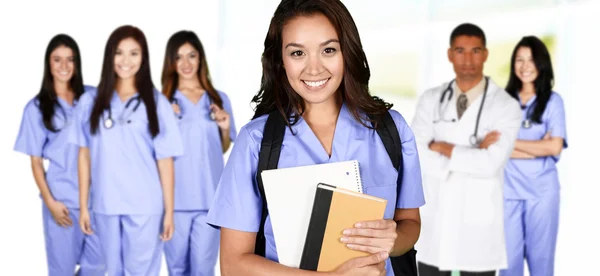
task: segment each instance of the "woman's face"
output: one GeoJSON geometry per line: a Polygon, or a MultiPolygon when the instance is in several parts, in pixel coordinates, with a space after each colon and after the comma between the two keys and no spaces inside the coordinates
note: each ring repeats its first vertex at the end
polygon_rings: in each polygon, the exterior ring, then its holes
{"type": "Polygon", "coordinates": [[[137,41],[132,38],[127,38],[120,41],[114,57],[114,69],[118,77],[123,80],[132,78],[136,75],[140,68],[142,61],[142,51],[141,47],[137,41]]]}
{"type": "Polygon", "coordinates": [[[343,78],[344,70],[344,62],[337,32],[327,17],[321,14],[316,14],[308,16],[299,16],[288,21],[284,26],[282,32],[282,59],[287,78],[291,86],[304,100],[308,104],[317,104],[334,100],[333,95],[337,92],[343,78]]]}
{"type": "Polygon", "coordinates": [[[74,58],[72,49],[68,47],[61,45],[53,50],[50,55],[49,65],[51,74],[55,82],[61,82],[65,83],[70,81],[73,75],[75,66],[74,65],[74,58]]]}
{"type": "Polygon", "coordinates": [[[200,60],[199,53],[190,43],[186,43],[179,47],[176,58],[176,69],[179,77],[185,79],[192,79],[197,77],[197,73],[199,68],[200,60]]]}
{"type": "Polygon", "coordinates": [[[534,82],[538,76],[538,71],[534,62],[531,50],[529,47],[520,47],[517,51],[515,58],[514,65],[514,69],[516,76],[520,79],[523,84],[530,83],[534,82]]]}

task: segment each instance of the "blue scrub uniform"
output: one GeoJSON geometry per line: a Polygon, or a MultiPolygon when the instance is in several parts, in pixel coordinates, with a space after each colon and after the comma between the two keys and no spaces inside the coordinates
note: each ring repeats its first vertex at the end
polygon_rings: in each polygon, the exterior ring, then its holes
{"type": "MultiPolygon", "coordinates": [[[[165,254],[169,275],[173,276],[194,275],[213,275],[219,248],[219,230],[206,224],[206,216],[213,199],[224,165],[220,130],[215,121],[210,119],[210,98],[206,92],[195,105],[179,91],[175,91],[174,97],[182,112],[178,116],[179,128],[184,145],[185,155],[175,158],[175,207],[174,222],[176,226],[173,239],[165,244],[165,254]]],[[[223,102],[223,108],[230,116],[230,140],[234,141],[237,134],[230,102],[226,94],[218,92],[223,102]]]]}
{"type": "Polygon", "coordinates": [[[100,125],[96,134],[91,136],[89,119],[97,91],[93,90],[82,96],[76,112],[76,120],[69,141],[90,149],[92,209],[96,226],[93,230],[99,235],[106,262],[108,275],[159,275],[163,243],[159,237],[162,231],[162,223],[164,208],[163,194],[157,164],[157,160],[179,156],[184,152],[176,120],[169,102],[162,94],[154,90],[160,134],[153,139],[148,129],[148,121],[146,113],[146,107],[141,99],[137,109],[135,100],[126,108],[127,103],[138,95],[122,102],[115,91],[111,99],[111,117],[113,121],[113,128],[106,128],[103,123],[110,115],[106,110],[100,120],[100,125]]]}
{"type": "MultiPolygon", "coordinates": [[[[369,129],[356,121],[344,104],[341,109],[336,125],[333,141],[331,158],[326,152],[319,141],[306,122],[302,119],[293,126],[294,135],[286,128],[278,167],[283,168],[352,160],[359,160],[364,190],[366,194],[386,199],[388,203],[384,215],[385,219],[392,219],[396,208],[419,208],[425,203],[423,192],[418,154],[413,133],[402,116],[396,111],[390,111],[398,129],[402,142],[403,163],[404,167],[399,200],[395,206],[398,181],[398,174],[393,166],[382,142],[375,130],[369,129]]],[[[249,232],[258,232],[261,216],[262,203],[255,179],[263,129],[267,118],[266,114],[252,121],[241,129],[219,183],[213,204],[208,214],[207,222],[215,226],[249,232]]],[[[278,258],[270,219],[268,216],[264,228],[266,240],[266,258],[277,262],[278,258]]],[[[386,262],[387,276],[394,275],[389,258],[386,262]]]]}
{"type": "MultiPolygon", "coordinates": [[[[501,275],[512,276],[524,275],[524,259],[527,260],[530,276],[552,276],[554,272],[554,260],[559,218],[559,194],[560,186],[556,164],[561,156],[549,156],[532,159],[510,159],[505,169],[505,184],[504,189],[505,207],[505,227],[508,263],[508,269],[501,271],[501,275]]],[[[564,148],[567,148],[567,141],[564,106],[561,98],[558,93],[553,92],[544,111],[541,124],[533,123],[531,129],[521,128],[517,140],[541,140],[549,131],[552,137],[560,137],[564,139],[564,148]]],[[[529,109],[533,109],[536,98],[535,95],[526,105],[522,115],[525,121],[529,109]]]]}
{"type": "MultiPolygon", "coordinates": [[[[52,124],[59,132],[50,132],[44,125],[38,101],[34,98],[28,102],[24,110],[19,133],[13,150],[32,156],[41,157],[48,160],[49,164],[46,174],[46,181],[54,199],[64,204],[68,209],[73,225],[65,228],[57,224],[54,220],[49,209],[42,203],[42,213],[47,261],[49,275],[73,275],[77,264],[80,264],[80,275],[103,275],[104,267],[99,241],[96,235],[84,235],[79,226],[79,196],[77,168],[78,160],[78,147],[68,143],[68,132],[67,128],[72,122],[74,108],[61,98],[57,97],[60,106],[56,106],[52,124]]],[[[85,86],[86,91],[94,87],[85,86]]]]}

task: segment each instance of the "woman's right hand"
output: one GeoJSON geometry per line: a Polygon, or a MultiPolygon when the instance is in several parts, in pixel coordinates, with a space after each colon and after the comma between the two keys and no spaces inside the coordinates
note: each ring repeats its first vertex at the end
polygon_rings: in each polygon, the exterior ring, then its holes
{"type": "Polygon", "coordinates": [[[389,256],[387,252],[380,252],[375,254],[363,257],[358,257],[347,261],[335,270],[333,274],[337,276],[386,276],[385,261],[389,256]]]}
{"type": "Polygon", "coordinates": [[[91,230],[90,216],[89,212],[87,208],[82,208],[80,211],[80,215],[79,222],[82,232],[88,235],[92,235],[93,233],[92,228],[91,230]]]}
{"type": "Polygon", "coordinates": [[[62,202],[54,200],[48,203],[47,202],[47,207],[49,210],[53,218],[57,224],[63,227],[67,227],[72,226],[72,221],[70,217],[69,216],[69,210],[62,202]]]}

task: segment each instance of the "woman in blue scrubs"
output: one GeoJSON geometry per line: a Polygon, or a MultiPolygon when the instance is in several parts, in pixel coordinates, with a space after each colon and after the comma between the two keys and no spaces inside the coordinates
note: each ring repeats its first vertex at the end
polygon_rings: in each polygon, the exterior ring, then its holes
{"type": "Polygon", "coordinates": [[[85,234],[98,233],[106,262],[108,275],[159,275],[163,242],[171,239],[174,230],[173,217],[173,157],[181,155],[183,151],[181,139],[172,109],[167,99],[154,88],[151,78],[148,49],[145,37],[141,30],[132,26],[122,26],[113,31],[106,45],[101,80],[97,89],[87,92],[82,96],[76,112],[77,120],[70,140],[80,145],[79,158],[79,171],[81,214],[80,226],[85,234]],[[94,215],[95,229],[91,227],[90,215],[86,207],[88,194],[91,194],[91,208],[94,215]]]}
{"type": "Polygon", "coordinates": [[[72,121],[73,109],[82,94],[91,88],[83,84],[81,69],[81,58],[78,46],[69,35],[59,34],[52,38],[47,47],[44,62],[44,74],[40,91],[25,107],[19,132],[14,149],[31,156],[31,165],[34,178],[43,200],[43,222],[49,275],[73,275],[77,264],[80,264],[79,275],[103,275],[104,268],[97,235],[85,236],[78,226],[79,218],[79,198],[77,176],[77,165],[78,147],[67,143],[68,135],[67,127],[72,121]],[[43,159],[49,160],[48,171],[44,170],[43,159]]]}
{"type": "Polygon", "coordinates": [[[559,160],[562,149],[567,147],[564,104],[560,95],[552,90],[554,78],[549,52],[541,40],[533,36],[523,37],[514,49],[511,61],[511,74],[506,89],[512,96],[520,102],[523,112],[523,122],[511,158],[506,167],[504,192],[505,202],[505,228],[508,259],[508,269],[501,271],[501,275],[514,276],[523,275],[524,260],[527,260],[530,276],[552,276],[554,272],[554,260],[559,218],[559,194],[560,186],[556,164],[559,160]]]}
{"type": "Polygon", "coordinates": [[[167,44],[162,75],[163,94],[173,103],[186,153],[175,159],[175,206],[174,221],[177,226],[172,240],[165,244],[165,255],[170,276],[183,275],[213,275],[219,248],[219,231],[206,223],[206,215],[212,202],[215,191],[224,166],[223,155],[228,149],[236,134],[230,101],[226,94],[214,88],[211,81],[204,49],[197,35],[190,31],[180,31],[171,36],[167,44]]]}
{"type": "Polygon", "coordinates": [[[367,60],[353,18],[340,0],[325,1],[313,0],[304,1],[284,0],[278,6],[273,17],[265,40],[262,58],[263,74],[260,90],[253,100],[256,105],[254,119],[240,130],[219,183],[207,220],[211,224],[221,228],[221,271],[225,275],[324,275],[322,272],[305,271],[279,264],[272,228],[268,216],[264,228],[266,243],[266,258],[254,254],[256,236],[260,226],[262,205],[256,182],[257,164],[267,113],[277,110],[292,124],[286,129],[278,166],[282,168],[352,160],[359,160],[365,193],[386,199],[388,203],[383,220],[372,222],[363,222],[340,235],[340,240],[352,249],[368,252],[368,256],[350,260],[331,273],[338,275],[395,275],[388,257],[401,255],[412,247],[418,238],[420,227],[419,207],[424,204],[420,166],[413,133],[404,119],[397,111],[391,110],[389,104],[369,94],[368,85],[370,74],[367,60]],[[388,111],[393,118],[402,141],[403,173],[401,182],[380,138],[367,119],[367,115],[381,116],[388,111]],[[397,205],[397,185],[402,185],[397,205]]]}

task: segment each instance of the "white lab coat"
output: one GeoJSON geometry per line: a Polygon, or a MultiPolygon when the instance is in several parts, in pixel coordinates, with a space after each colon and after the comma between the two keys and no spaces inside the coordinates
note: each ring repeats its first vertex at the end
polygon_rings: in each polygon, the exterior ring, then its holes
{"type": "MultiPolygon", "coordinates": [[[[426,91],[420,98],[414,119],[411,127],[415,135],[422,166],[423,182],[426,203],[421,209],[422,226],[420,237],[415,247],[418,252],[417,257],[420,262],[438,267],[442,270],[488,271],[507,268],[503,221],[503,171],[513,149],[522,118],[520,106],[518,102],[490,79],[486,97],[481,115],[477,138],[483,139],[487,133],[497,129],[501,134],[499,140],[487,149],[481,149],[471,146],[469,138],[475,129],[476,120],[483,94],[470,104],[459,121],[432,123],[439,118],[440,98],[448,83],[426,91]],[[431,140],[448,142],[455,145],[450,159],[429,149],[428,145],[431,140]]],[[[443,109],[448,102],[446,94],[441,110],[444,119],[458,118],[456,109],[457,93],[456,90],[447,108],[443,109]]]]}

